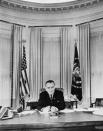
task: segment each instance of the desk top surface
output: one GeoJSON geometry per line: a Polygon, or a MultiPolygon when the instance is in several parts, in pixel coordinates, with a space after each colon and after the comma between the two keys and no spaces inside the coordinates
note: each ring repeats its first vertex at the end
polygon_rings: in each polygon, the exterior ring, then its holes
{"type": "Polygon", "coordinates": [[[4,127],[15,127],[16,124],[16,127],[24,126],[28,127],[26,126],[39,128],[54,127],[64,127],[79,126],[96,125],[100,125],[102,124],[103,126],[103,116],[95,115],[91,113],[78,112],[64,113],[61,114],[57,117],[50,117],[49,114],[42,114],[37,111],[36,110],[33,114],[19,117],[18,115],[18,117],[14,117],[13,119],[4,120],[0,120],[0,129],[4,127]]]}

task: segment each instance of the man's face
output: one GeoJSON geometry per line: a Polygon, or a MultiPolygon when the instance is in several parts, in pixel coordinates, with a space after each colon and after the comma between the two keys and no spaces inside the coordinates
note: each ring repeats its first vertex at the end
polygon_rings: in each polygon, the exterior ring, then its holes
{"type": "Polygon", "coordinates": [[[54,93],[55,87],[54,83],[53,82],[51,83],[47,83],[45,88],[46,90],[50,95],[54,93]]]}

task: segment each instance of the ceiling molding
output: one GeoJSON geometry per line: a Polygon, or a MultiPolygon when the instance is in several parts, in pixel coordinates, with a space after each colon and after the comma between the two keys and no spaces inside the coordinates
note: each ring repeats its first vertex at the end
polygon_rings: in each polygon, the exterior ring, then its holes
{"type": "Polygon", "coordinates": [[[24,11],[33,12],[44,13],[42,12],[47,13],[54,12],[54,13],[58,12],[62,12],[69,11],[75,9],[86,8],[84,7],[92,6],[98,4],[100,4],[102,2],[103,4],[103,0],[80,0],[69,2],[60,3],[44,4],[36,3],[32,2],[28,2],[19,0],[1,0],[0,2],[0,6],[16,10],[21,11],[21,10],[24,11]]]}

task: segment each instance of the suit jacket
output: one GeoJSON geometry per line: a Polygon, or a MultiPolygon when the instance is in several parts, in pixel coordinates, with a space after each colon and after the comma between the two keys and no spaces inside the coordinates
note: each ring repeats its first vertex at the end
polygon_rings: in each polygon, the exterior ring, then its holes
{"type": "Polygon", "coordinates": [[[51,99],[47,91],[44,91],[40,93],[38,104],[37,109],[39,110],[43,108],[43,107],[50,106],[54,106],[58,108],[60,110],[64,109],[65,108],[65,104],[64,99],[63,92],[56,89],[55,90],[53,96],[53,98],[51,99]]]}

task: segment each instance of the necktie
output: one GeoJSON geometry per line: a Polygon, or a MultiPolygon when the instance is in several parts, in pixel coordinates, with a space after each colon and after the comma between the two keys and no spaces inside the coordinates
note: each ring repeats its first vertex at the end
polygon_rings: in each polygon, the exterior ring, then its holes
{"type": "Polygon", "coordinates": [[[50,95],[50,99],[52,100],[52,95],[50,95]]]}

